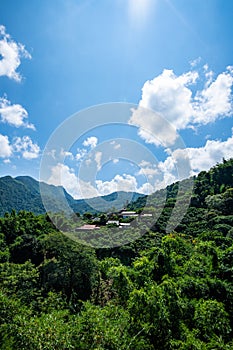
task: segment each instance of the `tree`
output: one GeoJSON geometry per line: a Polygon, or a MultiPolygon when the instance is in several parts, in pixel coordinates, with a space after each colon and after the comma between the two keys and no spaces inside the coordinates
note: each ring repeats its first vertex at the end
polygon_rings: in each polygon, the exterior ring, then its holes
{"type": "Polygon", "coordinates": [[[219,336],[223,337],[223,339],[227,340],[231,331],[230,323],[229,320],[229,316],[226,312],[223,304],[215,300],[205,300],[201,299],[196,305],[195,308],[194,319],[195,327],[198,331],[198,336],[203,340],[208,341],[215,336],[219,336]]]}
{"type": "Polygon", "coordinates": [[[54,233],[45,237],[42,243],[44,252],[45,259],[40,269],[40,271],[42,286],[46,291],[52,291],[63,292],[69,302],[76,303],[78,299],[87,300],[90,296],[97,282],[97,261],[93,250],[68,239],[60,233],[54,233]]]}

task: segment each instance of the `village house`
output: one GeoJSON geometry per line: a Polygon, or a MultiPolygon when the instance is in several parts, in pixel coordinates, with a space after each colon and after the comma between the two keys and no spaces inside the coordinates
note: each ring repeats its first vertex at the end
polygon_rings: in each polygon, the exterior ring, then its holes
{"type": "Polygon", "coordinates": [[[76,231],[85,230],[95,230],[100,228],[99,226],[91,224],[86,224],[80,227],[78,227],[74,230],[76,231]]]}
{"type": "Polygon", "coordinates": [[[108,220],[106,223],[106,225],[114,225],[119,226],[120,223],[119,220],[108,220]]]}
{"type": "Polygon", "coordinates": [[[131,211],[123,210],[121,212],[120,210],[119,216],[123,218],[127,218],[138,217],[138,215],[135,211],[131,211]]]}

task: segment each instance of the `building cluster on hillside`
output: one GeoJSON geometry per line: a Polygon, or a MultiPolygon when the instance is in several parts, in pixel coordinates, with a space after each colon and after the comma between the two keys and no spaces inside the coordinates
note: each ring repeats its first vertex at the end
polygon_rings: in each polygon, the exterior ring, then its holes
{"type": "Polygon", "coordinates": [[[125,209],[123,209],[119,212],[113,212],[106,214],[106,218],[108,218],[103,222],[105,223],[101,222],[101,218],[100,217],[96,217],[92,218],[92,223],[90,224],[85,224],[82,226],[76,228],[76,231],[83,230],[96,230],[101,229],[99,228],[103,226],[112,227],[117,227],[121,229],[123,228],[127,228],[131,226],[131,223],[134,219],[139,218],[139,219],[147,217],[152,217],[152,213],[141,213],[139,214],[134,211],[130,211],[125,209]]]}

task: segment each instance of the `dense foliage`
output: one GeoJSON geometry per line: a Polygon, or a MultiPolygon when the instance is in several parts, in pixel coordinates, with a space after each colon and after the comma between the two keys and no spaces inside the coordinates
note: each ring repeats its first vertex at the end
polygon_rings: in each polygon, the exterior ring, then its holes
{"type": "MultiPolygon", "coordinates": [[[[150,197],[148,211],[153,212],[153,216],[124,231],[124,235],[134,235],[137,230],[140,237],[136,241],[111,249],[93,249],[74,241],[57,231],[46,214],[36,215],[31,212],[24,211],[7,213],[0,220],[0,349],[41,350],[91,349],[96,350],[153,350],[229,350],[233,348],[233,226],[233,159],[217,165],[208,172],[202,172],[195,180],[194,189],[189,209],[182,221],[173,232],[166,233],[166,224],[171,215],[175,203],[177,183],[167,188],[167,201],[156,223],[155,219],[159,196],[154,195],[150,197]],[[140,229],[144,234],[140,235],[140,229]]],[[[141,209],[143,199],[139,198],[130,208],[141,209]]],[[[109,235],[106,226],[101,233],[101,239],[109,235]]],[[[87,215],[81,218],[84,222],[89,219],[87,215]]]]}

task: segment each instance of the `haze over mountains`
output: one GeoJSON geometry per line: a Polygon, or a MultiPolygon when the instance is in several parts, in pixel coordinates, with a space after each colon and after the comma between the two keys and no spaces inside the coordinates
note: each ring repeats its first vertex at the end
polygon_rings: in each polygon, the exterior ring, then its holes
{"type": "Polygon", "coordinates": [[[104,201],[100,201],[100,196],[86,201],[85,199],[75,200],[63,187],[59,186],[49,185],[45,183],[41,183],[29,176],[20,176],[13,178],[10,176],[0,177],[0,216],[3,216],[5,212],[11,212],[13,209],[17,211],[24,210],[31,211],[36,214],[40,214],[45,213],[45,210],[41,196],[41,188],[45,197],[46,194],[46,202],[48,202],[51,209],[55,212],[62,210],[62,204],[65,198],[71,209],[82,214],[86,212],[106,211],[112,207],[114,202],[114,208],[119,209],[125,206],[129,202],[129,198],[133,201],[137,200],[140,197],[144,197],[144,195],[136,193],[117,192],[101,197],[104,201]]]}

